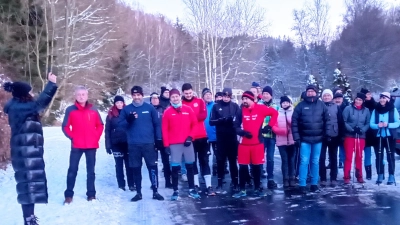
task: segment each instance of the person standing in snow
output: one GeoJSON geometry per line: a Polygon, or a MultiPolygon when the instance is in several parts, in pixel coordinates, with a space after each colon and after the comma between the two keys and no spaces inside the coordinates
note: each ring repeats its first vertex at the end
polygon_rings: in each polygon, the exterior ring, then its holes
{"type": "Polygon", "coordinates": [[[194,169],[197,165],[194,165],[195,159],[195,153],[192,142],[196,132],[198,120],[193,110],[188,106],[182,104],[180,93],[177,89],[172,89],[170,92],[171,106],[164,111],[162,122],[162,127],[163,143],[166,150],[171,156],[172,178],[172,184],[174,191],[171,200],[177,200],[179,196],[178,187],[178,173],[180,169],[181,161],[182,157],[184,157],[186,166],[189,189],[189,196],[195,199],[199,199],[200,197],[195,187],[194,169]]]}
{"type": "Polygon", "coordinates": [[[216,129],[215,127],[210,125],[209,123],[212,109],[215,103],[213,100],[213,97],[210,89],[206,88],[205,87],[202,91],[202,97],[206,105],[207,111],[207,116],[205,121],[204,122],[206,129],[208,139],[207,141],[209,145],[209,149],[213,148],[213,160],[212,173],[214,177],[217,173],[217,165],[216,154],[217,150],[216,141],[217,141],[216,134],[216,129]]]}
{"type": "Polygon", "coordinates": [[[238,149],[239,180],[240,191],[233,195],[234,198],[238,198],[247,196],[245,185],[249,175],[248,167],[251,163],[254,180],[254,196],[261,197],[265,196],[261,187],[261,167],[265,162],[264,147],[262,133],[268,133],[276,123],[278,114],[278,112],[274,109],[255,103],[255,97],[253,93],[249,91],[245,91],[242,96],[242,104],[243,106],[239,114],[235,119],[234,124],[237,134],[242,137],[238,149]],[[271,116],[271,118],[268,125],[262,128],[263,123],[266,116],[271,116]]]}
{"type": "Polygon", "coordinates": [[[295,143],[300,149],[299,183],[299,191],[304,194],[307,192],[306,185],[307,176],[310,164],[311,183],[310,192],[319,192],[318,184],[319,172],[319,161],[323,139],[328,132],[329,114],[327,108],[323,102],[319,100],[317,95],[318,91],[317,87],[313,85],[308,85],[306,89],[306,95],[303,101],[298,104],[295,108],[292,117],[292,132],[295,143]]]}
{"type": "Polygon", "coordinates": [[[160,104],[162,108],[163,107],[164,110],[168,107],[170,106],[170,101],[169,97],[170,97],[169,91],[170,90],[165,87],[161,87],[161,94],[159,100],[160,101],[159,106],[160,104]]]}
{"type": "Polygon", "coordinates": [[[209,123],[209,125],[216,128],[217,151],[218,182],[218,184],[216,192],[219,194],[224,193],[223,188],[223,181],[225,176],[226,160],[228,159],[229,163],[231,179],[232,183],[231,184],[232,189],[236,191],[238,184],[238,170],[236,161],[237,157],[237,151],[238,147],[237,136],[234,126],[233,122],[236,117],[240,115],[240,110],[239,106],[235,103],[231,101],[232,93],[232,88],[224,88],[223,93],[224,93],[223,100],[216,103],[210,111],[211,113],[211,117],[209,123]]]}
{"type": "Polygon", "coordinates": [[[127,136],[128,140],[129,160],[129,164],[133,170],[134,180],[137,193],[131,200],[132,202],[136,202],[142,199],[141,185],[142,177],[141,170],[143,157],[144,158],[149,174],[153,191],[153,199],[158,200],[165,200],[158,192],[158,170],[157,166],[158,152],[155,148],[159,148],[162,144],[161,128],[160,119],[158,114],[154,107],[143,101],[143,89],[139,86],[133,86],[131,91],[133,102],[122,109],[120,115],[120,123],[128,122],[127,136]]]}
{"type": "MultiPolygon", "coordinates": [[[[364,166],[366,174],[366,179],[371,181],[372,177],[372,172],[371,147],[373,147],[375,138],[376,136],[374,130],[370,127],[366,133],[366,138],[364,152],[364,166]]],[[[360,92],[366,95],[366,98],[364,104],[365,107],[368,108],[371,114],[376,107],[376,102],[372,96],[371,92],[367,89],[362,88],[360,92]]]]}
{"type": "Polygon", "coordinates": [[[8,119],[11,130],[11,137],[10,141],[11,151],[11,163],[15,173],[15,179],[17,183],[16,189],[18,194],[17,201],[21,204],[23,215],[25,225],[37,225],[38,220],[34,213],[35,204],[48,204],[48,196],[47,183],[45,171],[45,163],[43,159],[44,150],[43,147],[44,142],[42,125],[39,114],[48,106],[55,94],[57,89],[56,80],[56,76],[49,72],[48,77],[48,82],[44,89],[35,101],[31,92],[32,88],[28,83],[22,82],[6,82],[3,86],[5,91],[11,92],[13,97],[4,105],[4,112],[8,115],[8,119]]]}
{"type": "Polygon", "coordinates": [[[78,86],[75,90],[74,94],[75,96],[75,104],[67,107],[62,125],[62,129],[66,137],[71,140],[71,149],[69,161],[69,166],[67,176],[67,187],[64,193],[65,199],[64,204],[69,204],[73,201],[75,183],[80,160],[83,154],[85,153],[87,174],[87,200],[91,201],[96,199],[95,180],[95,172],[96,152],[99,147],[99,141],[104,129],[103,123],[97,108],[88,102],[88,90],[83,86],[78,86]]]}
{"type": "Polygon", "coordinates": [[[125,106],[125,102],[123,96],[115,96],[113,105],[108,112],[106,120],[105,129],[105,141],[106,151],[109,155],[113,154],[115,162],[116,175],[118,186],[121,189],[125,191],[125,187],[126,183],[124,177],[124,164],[125,168],[128,186],[130,191],[134,191],[133,171],[129,164],[128,146],[126,133],[127,129],[127,123],[119,123],[119,116],[121,111],[125,106]]]}
{"type": "MultiPolygon", "coordinates": [[[[342,169],[344,166],[345,157],[344,142],[344,134],[342,134],[341,138],[339,141],[339,164],[338,168],[342,169]]],[[[346,106],[343,102],[344,101],[343,94],[339,93],[335,93],[337,94],[334,94],[333,99],[334,103],[339,106],[341,116],[346,106]]],[[[344,122],[342,121],[341,127],[345,128],[344,127],[344,122]]]]}
{"type": "Polygon", "coordinates": [[[214,191],[211,184],[211,172],[209,164],[209,156],[211,153],[207,141],[207,135],[205,127],[204,122],[207,117],[207,110],[205,104],[203,100],[193,96],[192,84],[186,83],[182,85],[183,98],[182,99],[182,104],[188,106],[193,110],[196,115],[197,121],[196,127],[193,138],[193,145],[195,153],[194,179],[196,189],[199,189],[199,184],[197,162],[198,158],[199,162],[201,174],[204,178],[206,185],[207,190],[206,191],[206,195],[215,195],[214,191]]]}
{"type": "Polygon", "coordinates": [[[283,178],[283,188],[296,187],[295,176],[295,162],[296,150],[291,129],[292,117],[293,112],[292,101],[288,96],[282,96],[280,99],[280,104],[281,108],[277,111],[279,113],[276,125],[271,128],[276,135],[276,144],[278,147],[281,157],[281,167],[283,178]]]}
{"type": "Polygon", "coordinates": [[[345,125],[346,130],[345,135],[344,145],[346,156],[345,155],[344,176],[344,184],[350,184],[351,175],[350,173],[353,161],[353,153],[355,153],[355,177],[357,178],[357,182],[361,183],[365,183],[363,179],[362,172],[362,155],[365,145],[366,132],[369,128],[370,114],[369,110],[364,106],[365,96],[363,93],[358,93],[352,105],[347,106],[343,112],[343,118],[345,125]]]}
{"type": "Polygon", "coordinates": [[[395,184],[395,180],[394,176],[395,172],[395,155],[394,155],[397,136],[397,131],[396,129],[400,127],[399,112],[394,106],[393,100],[390,100],[390,93],[386,92],[380,93],[380,99],[375,109],[372,113],[370,120],[370,126],[375,132],[375,141],[374,148],[376,156],[376,163],[378,178],[376,182],[377,184],[381,184],[383,182],[384,174],[383,159],[384,149],[386,149],[387,158],[389,169],[389,178],[387,184],[390,185],[395,184]]]}

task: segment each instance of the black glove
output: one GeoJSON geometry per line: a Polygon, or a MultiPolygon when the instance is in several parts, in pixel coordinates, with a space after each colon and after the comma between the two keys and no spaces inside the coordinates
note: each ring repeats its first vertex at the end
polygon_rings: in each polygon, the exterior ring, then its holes
{"type": "Polygon", "coordinates": [[[299,140],[295,140],[295,146],[299,148],[301,147],[301,141],[299,140]]]}
{"type": "Polygon", "coordinates": [[[165,152],[168,156],[169,155],[171,154],[171,150],[170,147],[165,147],[165,152]]]}
{"type": "Polygon", "coordinates": [[[107,154],[111,154],[110,155],[112,154],[112,149],[108,148],[106,150],[107,154]]]}
{"type": "Polygon", "coordinates": [[[362,135],[362,132],[361,127],[360,129],[357,125],[354,129],[354,132],[359,135],[362,135]]]}
{"type": "Polygon", "coordinates": [[[162,149],[163,145],[163,144],[162,140],[156,140],[155,143],[156,150],[157,148],[158,150],[162,149]]]}
{"type": "Polygon", "coordinates": [[[136,118],[136,112],[134,112],[130,113],[127,117],[127,121],[128,123],[132,123],[136,118]]]}
{"type": "Polygon", "coordinates": [[[190,137],[187,137],[184,143],[184,146],[187,147],[189,147],[192,143],[192,139],[193,141],[192,137],[188,136],[190,137]]]}
{"type": "Polygon", "coordinates": [[[249,139],[251,139],[253,137],[251,133],[247,131],[244,131],[244,135],[243,136],[249,139]]]}
{"type": "Polygon", "coordinates": [[[263,128],[262,129],[262,134],[267,134],[271,132],[272,130],[271,126],[268,125],[263,128]]]}

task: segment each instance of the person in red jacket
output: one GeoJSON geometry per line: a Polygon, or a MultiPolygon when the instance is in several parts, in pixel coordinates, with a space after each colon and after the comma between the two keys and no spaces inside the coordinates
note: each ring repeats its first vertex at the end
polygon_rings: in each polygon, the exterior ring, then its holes
{"type": "Polygon", "coordinates": [[[174,191],[171,200],[177,200],[179,195],[178,190],[178,179],[182,157],[184,157],[187,171],[189,190],[189,196],[196,199],[200,198],[194,184],[194,167],[193,163],[195,160],[195,155],[192,143],[193,138],[196,134],[197,120],[196,115],[190,107],[182,104],[179,91],[173,88],[170,92],[171,107],[167,108],[164,112],[162,120],[162,131],[163,143],[165,147],[165,151],[171,155],[171,162],[170,164],[172,168],[172,184],[174,191]]]}
{"type": "Polygon", "coordinates": [[[206,185],[207,189],[206,194],[215,196],[215,192],[211,185],[211,172],[209,164],[209,155],[211,154],[209,146],[207,140],[207,135],[205,127],[204,122],[207,117],[207,111],[206,106],[203,100],[199,98],[193,96],[193,92],[191,84],[185,83],[182,87],[183,96],[182,100],[182,104],[190,107],[194,112],[196,116],[197,120],[197,124],[194,131],[194,135],[192,138],[194,139],[193,143],[195,154],[194,180],[196,189],[199,189],[199,184],[197,162],[197,157],[200,165],[201,174],[204,178],[206,185]]]}
{"type": "Polygon", "coordinates": [[[69,162],[70,162],[67,177],[67,188],[64,193],[65,197],[65,204],[70,204],[72,201],[74,193],[73,189],[74,189],[79,163],[82,155],[85,154],[87,171],[87,200],[90,201],[96,199],[95,180],[95,171],[96,151],[99,146],[99,141],[102,134],[104,125],[100,116],[96,108],[92,104],[88,103],[88,91],[84,86],[80,86],[75,89],[75,104],[68,107],[65,114],[62,125],[62,129],[64,133],[71,141],[71,150],[69,162]]]}
{"type": "Polygon", "coordinates": [[[246,197],[245,184],[249,174],[248,167],[249,163],[253,165],[252,169],[254,180],[254,196],[261,197],[265,196],[261,188],[261,165],[265,164],[264,151],[263,138],[262,134],[269,133],[277,121],[278,113],[274,108],[269,108],[264,105],[257,104],[254,102],[255,98],[254,94],[250,91],[245,91],[242,96],[242,104],[243,104],[241,112],[238,117],[234,118],[234,123],[237,133],[241,138],[238,150],[239,178],[240,191],[232,196],[235,198],[246,197]],[[271,117],[268,125],[263,128],[262,127],[264,120],[267,115],[271,117]]]}

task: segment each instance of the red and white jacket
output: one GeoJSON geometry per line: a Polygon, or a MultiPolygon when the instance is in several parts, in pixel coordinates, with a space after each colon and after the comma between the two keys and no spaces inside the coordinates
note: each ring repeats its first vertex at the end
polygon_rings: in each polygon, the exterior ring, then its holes
{"type": "Polygon", "coordinates": [[[203,100],[199,98],[194,97],[189,101],[185,99],[182,100],[182,104],[190,107],[193,111],[194,112],[197,119],[197,124],[195,129],[193,138],[196,139],[205,138],[208,136],[207,135],[204,123],[207,117],[207,111],[206,106],[203,100]]]}
{"type": "Polygon", "coordinates": [[[167,108],[164,112],[162,120],[162,131],[163,143],[165,147],[168,147],[172,144],[183,144],[188,136],[192,137],[194,141],[196,125],[197,127],[197,119],[192,109],[185,105],[180,106],[182,107],[176,108],[171,106],[167,108]]]}

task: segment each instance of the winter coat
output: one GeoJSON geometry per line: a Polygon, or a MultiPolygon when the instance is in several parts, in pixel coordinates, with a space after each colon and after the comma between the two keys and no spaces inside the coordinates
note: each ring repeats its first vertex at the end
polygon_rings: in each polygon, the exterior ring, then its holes
{"type": "MultiPolygon", "coordinates": [[[[372,147],[374,144],[374,140],[376,136],[376,132],[370,127],[367,131],[366,133],[366,137],[365,142],[366,147],[372,147]]],[[[364,102],[364,106],[369,109],[371,116],[377,104],[375,100],[372,97],[371,100],[367,100],[364,102]]]]}
{"type": "Polygon", "coordinates": [[[161,102],[159,103],[161,107],[165,110],[166,109],[170,106],[170,99],[168,99],[162,96],[160,96],[159,101],[161,102]]]}
{"type": "Polygon", "coordinates": [[[292,117],[292,131],[294,140],[297,141],[305,142],[310,144],[314,144],[322,142],[324,138],[328,131],[329,123],[329,113],[327,108],[323,102],[317,99],[317,97],[307,97],[295,107],[292,117]]]}
{"type": "Polygon", "coordinates": [[[7,102],[4,108],[4,112],[8,114],[9,124],[11,128],[11,137],[10,141],[11,151],[11,158],[12,166],[15,172],[15,179],[17,183],[16,189],[18,195],[17,199],[19,204],[24,204],[47,203],[48,199],[47,183],[45,171],[45,164],[43,158],[44,151],[43,146],[44,142],[42,126],[38,115],[48,106],[55,94],[57,89],[56,84],[49,82],[41,93],[36,101],[26,102],[21,102],[18,98],[13,98],[7,102]]]}
{"type": "MultiPolygon", "coordinates": [[[[263,104],[269,108],[272,108],[278,111],[279,110],[279,106],[274,103],[273,103],[272,99],[269,103],[265,102],[261,103],[263,104]]],[[[275,135],[272,131],[266,134],[263,134],[263,137],[266,138],[275,138],[275,135]]],[[[269,116],[265,118],[263,125],[263,127],[267,126],[269,122],[270,118],[269,116]]]]}
{"type": "Polygon", "coordinates": [[[206,130],[205,127],[204,122],[207,117],[207,110],[205,104],[203,100],[199,98],[194,97],[189,101],[184,98],[183,97],[182,104],[190,107],[194,112],[197,118],[197,122],[194,134],[194,139],[206,138],[207,136],[206,130]]]}
{"type": "Polygon", "coordinates": [[[105,130],[105,143],[106,149],[111,149],[116,145],[127,143],[127,127],[128,125],[126,121],[123,123],[119,123],[119,110],[114,106],[113,106],[110,111],[106,119],[105,130]],[[116,111],[117,115],[115,115],[115,113],[112,113],[116,111]]]}
{"type": "Polygon", "coordinates": [[[172,144],[183,144],[189,135],[192,139],[195,134],[197,122],[197,119],[192,109],[188,106],[182,105],[183,106],[176,109],[172,107],[167,108],[163,114],[162,125],[162,131],[163,143],[165,147],[169,147],[172,144]]]}
{"type": "Polygon", "coordinates": [[[276,125],[272,127],[273,132],[276,134],[276,145],[279,146],[285,146],[292,145],[294,144],[293,135],[291,129],[292,118],[293,112],[293,107],[290,107],[290,108],[286,110],[282,108],[278,110],[278,114],[279,113],[276,125]]]}
{"type": "Polygon", "coordinates": [[[393,103],[389,102],[385,107],[383,107],[379,104],[377,104],[376,108],[372,113],[370,120],[370,127],[373,129],[374,133],[374,137],[384,137],[391,136],[395,139],[397,139],[397,128],[399,128],[400,124],[399,114],[398,110],[394,107],[393,103]],[[384,122],[388,123],[388,127],[386,128],[379,128],[378,126],[379,122],[384,122]]]}
{"type": "Polygon", "coordinates": [[[363,134],[358,137],[364,139],[366,138],[366,132],[369,128],[370,114],[369,110],[363,106],[362,107],[361,109],[357,109],[354,105],[354,104],[349,105],[351,106],[347,106],[343,112],[343,118],[345,125],[346,130],[345,132],[345,136],[347,137],[351,137],[355,138],[357,136],[354,132],[354,128],[357,127],[361,128],[363,134]]]}
{"type": "Polygon", "coordinates": [[[240,116],[240,112],[241,110],[237,104],[231,101],[227,103],[222,101],[216,103],[211,110],[211,118],[209,122],[210,125],[215,127],[216,131],[217,139],[223,139],[229,138],[231,137],[236,138],[236,129],[235,131],[234,126],[233,122],[224,121],[224,122],[219,121],[220,118],[228,118],[230,117],[235,118],[239,116],[240,116]]]}
{"type": "Polygon", "coordinates": [[[121,110],[120,117],[120,123],[124,123],[128,120],[128,115],[134,112],[136,112],[138,116],[132,123],[128,123],[127,138],[128,136],[128,144],[154,144],[156,140],[162,140],[161,129],[161,122],[159,114],[153,106],[143,101],[143,104],[139,106],[135,106],[133,103],[126,106],[121,110]]]}
{"type": "Polygon", "coordinates": [[[239,114],[239,116],[235,118],[234,123],[235,128],[238,134],[241,134],[243,130],[249,132],[252,134],[252,138],[243,137],[240,144],[247,145],[255,145],[263,143],[263,138],[261,130],[264,120],[266,116],[271,116],[271,118],[268,125],[272,127],[276,124],[278,115],[278,113],[275,109],[266,107],[265,105],[253,104],[253,106],[248,108],[243,106],[239,114]]]}
{"type": "Polygon", "coordinates": [[[216,127],[210,125],[210,121],[212,109],[215,104],[215,102],[211,101],[213,102],[206,103],[207,113],[207,117],[205,121],[204,122],[208,139],[209,142],[214,142],[217,140],[216,133],[216,127]]]}
{"type": "Polygon", "coordinates": [[[72,147],[78,149],[95,149],[99,148],[99,141],[101,136],[103,132],[104,127],[103,122],[97,109],[92,104],[88,103],[83,107],[76,101],[75,104],[67,107],[63,121],[62,125],[62,129],[65,135],[70,139],[72,143],[72,147]]]}
{"type": "Polygon", "coordinates": [[[329,115],[329,120],[330,120],[328,128],[327,126],[327,131],[326,136],[331,137],[335,137],[342,136],[344,133],[344,122],[343,120],[342,113],[339,106],[332,102],[325,102],[329,115]]]}

